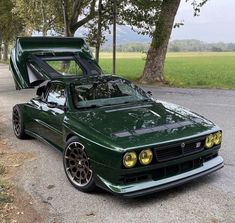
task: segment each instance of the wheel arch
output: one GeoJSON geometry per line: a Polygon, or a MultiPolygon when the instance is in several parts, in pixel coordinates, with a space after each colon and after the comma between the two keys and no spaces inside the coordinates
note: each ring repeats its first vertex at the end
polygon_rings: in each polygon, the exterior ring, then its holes
{"type": "Polygon", "coordinates": [[[25,109],[25,104],[17,104],[13,106],[12,111],[12,123],[14,132],[17,138],[22,139],[27,139],[31,138],[30,136],[26,134],[25,129],[25,119],[26,113],[24,107],[25,109]],[[15,124],[15,120],[17,119],[14,119],[16,116],[15,110],[18,114],[18,124],[15,124]],[[20,130],[16,130],[20,132],[18,132],[16,133],[15,125],[19,125],[18,126],[20,130]]]}
{"type": "Polygon", "coordinates": [[[70,138],[74,137],[78,137],[75,133],[71,132],[72,133],[68,133],[65,138],[65,143],[67,143],[70,138]]]}
{"type": "Polygon", "coordinates": [[[75,132],[74,133],[71,129],[68,133],[67,131],[66,134],[64,136],[64,142],[65,146],[66,146],[71,138],[77,138],[77,142],[83,146],[84,146],[85,149],[87,154],[89,157],[89,158],[93,159],[94,157],[92,153],[93,147],[91,143],[91,142],[88,141],[75,132]]]}
{"type": "Polygon", "coordinates": [[[15,104],[12,109],[13,110],[17,108],[15,107],[18,107],[23,117],[24,120],[25,117],[25,110],[24,112],[25,108],[25,105],[27,104],[15,104]]]}
{"type": "Polygon", "coordinates": [[[73,125],[72,124],[68,125],[68,123],[64,123],[63,134],[65,147],[67,145],[68,141],[71,137],[77,137],[79,143],[81,143],[85,148],[86,152],[88,156],[91,160],[106,166],[111,166],[109,167],[115,166],[119,168],[120,164],[120,160],[122,156],[122,152],[120,150],[114,149],[113,150],[113,145],[108,146],[110,145],[103,143],[105,142],[97,141],[96,142],[96,138],[88,138],[87,134],[82,134],[82,131],[79,131],[79,126],[73,125]],[[103,158],[106,157],[106,159],[103,158]]]}

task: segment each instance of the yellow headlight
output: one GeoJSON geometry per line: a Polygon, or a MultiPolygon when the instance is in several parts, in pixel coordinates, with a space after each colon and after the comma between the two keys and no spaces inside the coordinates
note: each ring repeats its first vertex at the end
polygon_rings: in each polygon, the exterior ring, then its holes
{"type": "Polygon", "coordinates": [[[222,132],[218,132],[214,134],[214,143],[215,145],[219,145],[222,141],[222,132]]]}
{"type": "Polygon", "coordinates": [[[214,143],[214,136],[215,135],[211,134],[206,138],[205,145],[206,146],[204,147],[209,148],[213,147],[214,143]]]}
{"type": "Polygon", "coordinates": [[[123,163],[126,168],[130,168],[134,167],[137,161],[137,156],[135,152],[129,152],[125,154],[123,158],[123,163]]]}
{"type": "Polygon", "coordinates": [[[153,154],[151,150],[152,149],[146,149],[148,150],[143,150],[139,155],[139,160],[142,165],[147,165],[151,163],[153,158],[153,154]]]}

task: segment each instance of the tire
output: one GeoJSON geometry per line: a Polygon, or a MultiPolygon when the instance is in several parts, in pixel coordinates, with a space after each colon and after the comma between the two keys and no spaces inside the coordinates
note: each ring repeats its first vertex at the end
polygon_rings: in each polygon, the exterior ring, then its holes
{"type": "Polygon", "coordinates": [[[13,107],[12,118],[13,129],[15,136],[19,139],[26,139],[31,138],[25,133],[23,117],[22,112],[19,106],[20,105],[16,105],[13,107]]]}
{"type": "Polygon", "coordinates": [[[85,151],[85,147],[80,143],[78,137],[72,137],[67,141],[63,154],[63,159],[64,169],[67,177],[71,184],[77,189],[83,192],[92,192],[96,189],[96,185],[94,179],[93,172],[90,165],[89,159],[85,151]]]}

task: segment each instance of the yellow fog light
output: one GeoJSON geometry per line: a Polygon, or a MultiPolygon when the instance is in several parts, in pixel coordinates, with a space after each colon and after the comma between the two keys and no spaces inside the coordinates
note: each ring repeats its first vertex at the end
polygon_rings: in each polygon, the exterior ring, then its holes
{"type": "Polygon", "coordinates": [[[130,168],[134,167],[137,161],[137,156],[135,152],[129,152],[125,154],[123,158],[123,163],[126,168],[130,168]]]}
{"type": "Polygon", "coordinates": [[[151,163],[153,158],[153,154],[151,150],[149,149],[145,150],[143,150],[139,155],[139,160],[142,165],[147,165],[151,163]]]}
{"type": "Polygon", "coordinates": [[[222,141],[222,132],[218,132],[214,134],[214,143],[215,145],[219,145],[222,141]]]}
{"type": "Polygon", "coordinates": [[[211,134],[206,138],[205,145],[206,146],[204,147],[209,148],[213,147],[214,143],[214,136],[215,135],[211,134]]]}

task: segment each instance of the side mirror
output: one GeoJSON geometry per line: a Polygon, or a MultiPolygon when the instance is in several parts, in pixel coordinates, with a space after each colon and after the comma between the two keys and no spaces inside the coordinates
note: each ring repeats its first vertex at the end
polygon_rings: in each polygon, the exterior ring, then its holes
{"type": "Polygon", "coordinates": [[[36,94],[37,96],[41,97],[45,90],[45,86],[42,86],[38,88],[36,94]]]}
{"type": "Polygon", "coordinates": [[[55,102],[47,102],[47,106],[50,108],[55,108],[59,105],[55,102]]]}
{"type": "Polygon", "coordinates": [[[152,95],[153,95],[151,91],[147,91],[147,95],[150,97],[152,97],[152,95]]]}

